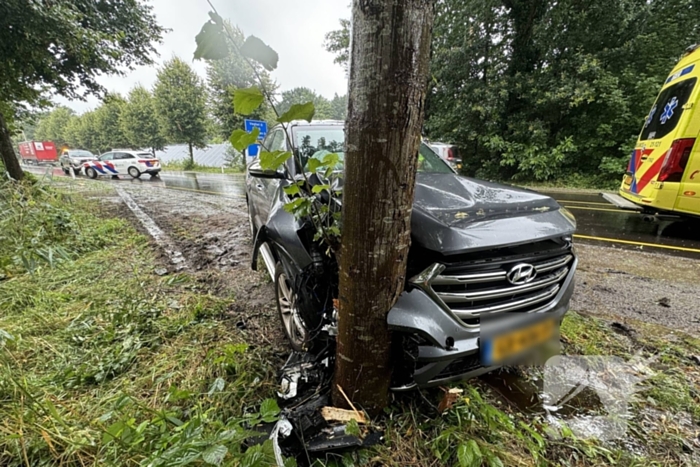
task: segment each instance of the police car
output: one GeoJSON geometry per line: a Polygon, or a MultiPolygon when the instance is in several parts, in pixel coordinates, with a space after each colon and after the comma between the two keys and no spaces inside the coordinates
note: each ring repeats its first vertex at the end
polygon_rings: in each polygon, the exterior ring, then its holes
{"type": "Polygon", "coordinates": [[[154,177],[161,171],[161,165],[159,160],[150,153],[146,152],[126,150],[115,150],[103,154],[96,160],[87,162],[83,164],[85,174],[90,178],[94,179],[100,176],[111,176],[128,175],[135,179],[140,177],[144,173],[154,177]]]}

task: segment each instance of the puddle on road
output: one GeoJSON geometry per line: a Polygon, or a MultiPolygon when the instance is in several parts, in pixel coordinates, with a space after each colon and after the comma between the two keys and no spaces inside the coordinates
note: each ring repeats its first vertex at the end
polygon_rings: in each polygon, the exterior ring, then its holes
{"type": "Polygon", "coordinates": [[[163,173],[160,178],[165,187],[170,188],[178,188],[218,194],[229,197],[245,197],[245,178],[241,175],[225,175],[194,173],[183,173],[163,173]]]}

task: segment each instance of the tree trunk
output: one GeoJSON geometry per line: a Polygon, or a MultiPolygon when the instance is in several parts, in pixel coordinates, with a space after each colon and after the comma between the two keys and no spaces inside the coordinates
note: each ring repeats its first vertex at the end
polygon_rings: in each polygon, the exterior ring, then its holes
{"type": "Polygon", "coordinates": [[[190,162],[192,167],[194,166],[194,162],[193,149],[192,143],[188,143],[189,150],[190,162]]]}
{"type": "Polygon", "coordinates": [[[390,337],[386,316],[404,289],[407,258],[410,245],[410,223],[426,90],[434,4],[433,0],[354,0],[349,85],[341,249],[339,255],[339,326],[333,400],[337,406],[347,406],[337,387],[341,387],[351,400],[373,415],[387,405],[390,377],[390,337]]]}
{"type": "Polygon", "coordinates": [[[24,173],[14,152],[12,144],[11,135],[4,116],[0,110],[0,157],[10,177],[16,180],[20,180],[24,178],[24,173]]]}

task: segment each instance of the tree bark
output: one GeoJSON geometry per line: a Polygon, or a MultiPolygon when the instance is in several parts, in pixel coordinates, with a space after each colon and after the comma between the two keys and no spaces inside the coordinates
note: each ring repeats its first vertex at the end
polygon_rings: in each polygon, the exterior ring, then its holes
{"type": "Polygon", "coordinates": [[[10,177],[16,180],[22,180],[24,176],[24,173],[14,152],[10,132],[4,116],[0,110],[0,157],[10,177]]]}
{"type": "Polygon", "coordinates": [[[339,385],[353,402],[374,415],[387,405],[390,376],[390,337],[386,316],[404,289],[407,258],[410,245],[410,224],[425,99],[434,8],[434,0],[354,0],[349,86],[341,248],[339,255],[339,327],[333,399],[335,405],[346,406],[345,399],[338,389],[339,385]]]}
{"type": "Polygon", "coordinates": [[[193,148],[192,143],[188,143],[190,160],[192,166],[194,166],[193,148]]]}

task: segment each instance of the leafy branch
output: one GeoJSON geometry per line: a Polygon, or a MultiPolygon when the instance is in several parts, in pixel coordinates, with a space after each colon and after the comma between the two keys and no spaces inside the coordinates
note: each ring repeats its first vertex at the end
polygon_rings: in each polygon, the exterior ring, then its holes
{"type": "MultiPolygon", "coordinates": [[[[334,212],[332,202],[335,196],[339,195],[339,190],[332,190],[330,180],[339,161],[338,154],[326,154],[322,160],[310,159],[307,168],[317,174],[323,173],[327,182],[312,187],[299,151],[294,151],[294,146],[289,129],[289,124],[296,120],[312,121],[316,110],[312,102],[294,105],[280,116],[273,93],[267,88],[254,61],[269,71],[276,69],[279,58],[277,53],[260,39],[251,35],[239,46],[230,27],[218,13],[211,1],[207,0],[213,11],[209,12],[210,20],[205,23],[196,38],[197,48],[194,54],[194,59],[221,60],[230,54],[229,43],[233,46],[234,52],[241,56],[252,70],[259,87],[241,88],[235,90],[233,100],[234,112],[244,116],[251,114],[266,101],[274,113],[277,122],[281,125],[289,150],[285,151],[273,150],[261,143],[260,165],[263,170],[276,170],[294,156],[301,173],[301,179],[284,188],[286,194],[295,198],[285,205],[285,209],[297,218],[309,217],[314,225],[316,234],[315,240],[323,239],[333,251],[338,249],[340,232],[339,224],[340,212],[334,212]],[[324,190],[328,196],[328,204],[322,204],[324,190]]],[[[257,143],[260,133],[256,127],[250,134],[242,129],[234,130],[229,140],[236,150],[242,151],[250,145],[257,143]]]]}

